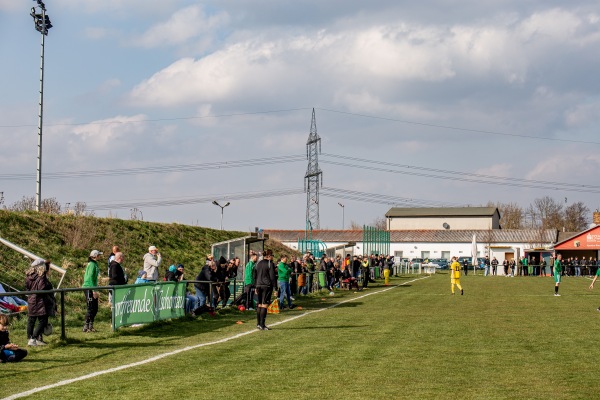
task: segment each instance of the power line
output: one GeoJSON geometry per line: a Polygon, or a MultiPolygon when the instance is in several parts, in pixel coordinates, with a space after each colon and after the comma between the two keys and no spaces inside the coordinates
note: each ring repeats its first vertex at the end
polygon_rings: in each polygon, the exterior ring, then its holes
{"type": "Polygon", "coordinates": [[[354,116],[364,118],[374,119],[401,123],[422,126],[446,129],[467,132],[512,137],[524,138],[528,139],[565,142],[591,144],[600,144],[600,142],[575,140],[569,139],[553,138],[518,134],[486,130],[465,128],[452,126],[406,120],[396,119],[396,118],[376,116],[330,109],[320,108],[316,107],[316,109],[328,112],[354,116]]]}
{"type": "Polygon", "coordinates": [[[364,165],[360,165],[330,160],[326,159],[322,161],[325,164],[337,165],[345,167],[365,169],[379,172],[394,173],[415,176],[431,178],[452,180],[464,182],[488,184],[507,186],[576,192],[587,193],[600,193],[600,186],[544,181],[529,180],[518,178],[512,178],[463,172],[428,168],[377,161],[327,154],[324,153],[323,156],[337,159],[349,159],[349,160],[394,167],[442,173],[448,175],[441,175],[433,173],[416,172],[408,171],[400,171],[396,169],[389,169],[364,165]]]}
{"type": "Polygon", "coordinates": [[[362,192],[345,189],[327,187],[323,187],[323,195],[329,197],[346,199],[372,203],[387,204],[391,205],[404,204],[414,206],[436,207],[453,206],[459,206],[455,203],[443,202],[411,198],[401,197],[376,193],[362,192]]]}
{"type": "Polygon", "coordinates": [[[229,194],[222,194],[199,197],[173,198],[169,199],[148,201],[139,201],[131,202],[126,200],[119,202],[101,204],[89,206],[86,208],[92,211],[123,209],[129,209],[135,207],[139,209],[144,208],[163,207],[204,203],[210,203],[216,198],[221,198],[229,200],[244,200],[260,198],[275,197],[301,194],[305,193],[303,189],[278,189],[274,190],[257,192],[248,192],[229,194]]]}
{"type": "MultiPolygon", "coordinates": [[[[44,124],[47,126],[71,126],[94,125],[125,124],[145,122],[163,122],[174,121],[191,120],[215,118],[233,117],[240,116],[255,115],[277,113],[306,110],[312,109],[309,107],[299,107],[301,108],[296,108],[276,110],[261,111],[241,113],[221,114],[217,115],[199,116],[176,117],[166,118],[143,119],[120,121],[99,121],[89,122],[67,123],[44,124]]],[[[0,128],[11,128],[32,127],[37,125],[31,124],[20,124],[18,125],[0,125],[0,128]]]]}
{"type": "MultiPolygon", "coordinates": [[[[334,113],[356,117],[372,119],[421,126],[482,134],[538,140],[588,144],[600,144],[600,142],[545,137],[519,134],[481,129],[476,129],[414,121],[359,113],[315,107],[315,109],[327,112],[334,113]]],[[[176,121],[193,120],[213,118],[220,118],[288,112],[310,110],[312,107],[300,107],[287,109],[225,114],[202,116],[170,117],[160,118],[152,118],[122,121],[102,121],[71,123],[64,123],[46,124],[46,126],[71,126],[94,125],[125,124],[145,122],[161,122],[176,121]]],[[[18,124],[16,125],[0,125],[0,128],[12,128],[33,127],[37,125],[33,124],[18,124]]]]}
{"type": "MultiPolygon", "coordinates": [[[[288,155],[284,156],[280,156],[252,159],[189,164],[155,166],[121,169],[99,170],[68,171],[49,173],[45,174],[45,179],[60,179],[85,178],[130,175],[156,174],[178,172],[188,172],[204,170],[224,169],[245,167],[262,166],[302,161],[306,158],[302,155],[288,155]]],[[[33,178],[33,174],[0,174],[0,180],[28,180],[33,178]]]]}

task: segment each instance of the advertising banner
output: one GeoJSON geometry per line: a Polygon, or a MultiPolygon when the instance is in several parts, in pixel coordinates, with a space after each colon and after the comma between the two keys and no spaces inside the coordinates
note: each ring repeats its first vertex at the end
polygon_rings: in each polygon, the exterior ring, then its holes
{"type": "Polygon", "coordinates": [[[120,327],[135,324],[149,323],[155,321],[183,317],[185,314],[186,286],[185,282],[161,282],[159,283],[151,283],[132,285],[115,286],[113,296],[113,329],[115,330],[120,327]]]}

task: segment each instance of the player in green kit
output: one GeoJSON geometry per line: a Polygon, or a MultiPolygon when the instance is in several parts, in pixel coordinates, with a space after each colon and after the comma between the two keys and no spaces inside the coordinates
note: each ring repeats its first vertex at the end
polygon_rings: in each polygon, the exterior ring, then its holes
{"type": "Polygon", "coordinates": [[[562,255],[559,253],[556,257],[554,263],[554,268],[553,268],[555,284],[555,291],[554,296],[560,296],[559,292],[558,294],[559,286],[561,281],[562,269],[562,255]]]}
{"type": "MultiPolygon", "coordinates": [[[[600,269],[599,267],[590,285],[590,289],[592,289],[594,288],[594,284],[599,276],[600,276],[600,269]]],[[[600,307],[596,310],[600,312],[600,307]]]]}

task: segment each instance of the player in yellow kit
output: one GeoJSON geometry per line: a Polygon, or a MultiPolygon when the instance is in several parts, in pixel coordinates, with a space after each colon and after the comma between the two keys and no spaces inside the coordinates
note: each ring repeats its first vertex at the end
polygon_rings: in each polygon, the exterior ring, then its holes
{"type": "Polygon", "coordinates": [[[451,287],[452,295],[454,295],[455,291],[454,286],[456,285],[460,291],[462,296],[464,292],[460,283],[460,276],[461,264],[457,261],[457,257],[453,257],[452,259],[452,263],[450,267],[451,283],[451,287]]]}

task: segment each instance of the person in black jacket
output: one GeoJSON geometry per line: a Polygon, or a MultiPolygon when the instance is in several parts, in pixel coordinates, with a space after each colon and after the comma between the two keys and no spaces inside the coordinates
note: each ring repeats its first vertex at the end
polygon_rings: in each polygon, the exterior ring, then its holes
{"type": "Polygon", "coordinates": [[[123,285],[127,283],[127,278],[124,270],[121,264],[124,260],[124,256],[122,252],[117,252],[114,257],[114,259],[110,262],[109,269],[109,286],[118,285],[123,285]]]}
{"type": "MultiPolygon", "coordinates": [[[[48,322],[48,317],[54,315],[54,309],[55,303],[53,294],[33,294],[28,297],[28,319],[27,324],[28,346],[42,346],[47,344],[43,339],[42,334],[48,322]],[[36,319],[38,323],[36,328],[36,319]]],[[[53,288],[47,277],[50,264],[49,260],[36,259],[32,262],[31,266],[26,272],[26,278],[25,287],[27,291],[37,291],[50,290],[53,288]]]]}
{"type": "Polygon", "coordinates": [[[272,260],[273,258],[273,254],[271,250],[266,250],[263,259],[257,263],[253,271],[253,275],[255,283],[255,292],[257,296],[257,329],[262,330],[271,330],[265,324],[267,309],[271,301],[273,289],[277,281],[275,274],[275,266],[272,260]]]}
{"type": "MultiPolygon", "coordinates": [[[[215,261],[210,260],[201,270],[199,274],[196,277],[195,281],[203,281],[200,283],[196,283],[194,284],[196,291],[197,302],[196,303],[198,309],[205,306],[207,299],[211,298],[210,295],[210,282],[215,282],[217,281],[215,273],[216,273],[216,265],[215,261]]],[[[214,307],[214,305],[211,300],[211,307],[214,307]]]]}
{"type": "MultiPolygon", "coordinates": [[[[124,256],[122,252],[116,252],[114,256],[109,265],[109,286],[121,285],[125,285],[127,282],[127,277],[123,268],[121,264],[124,260],[124,256]]],[[[112,304],[112,290],[109,291],[109,304],[113,305],[112,304]]]]}

